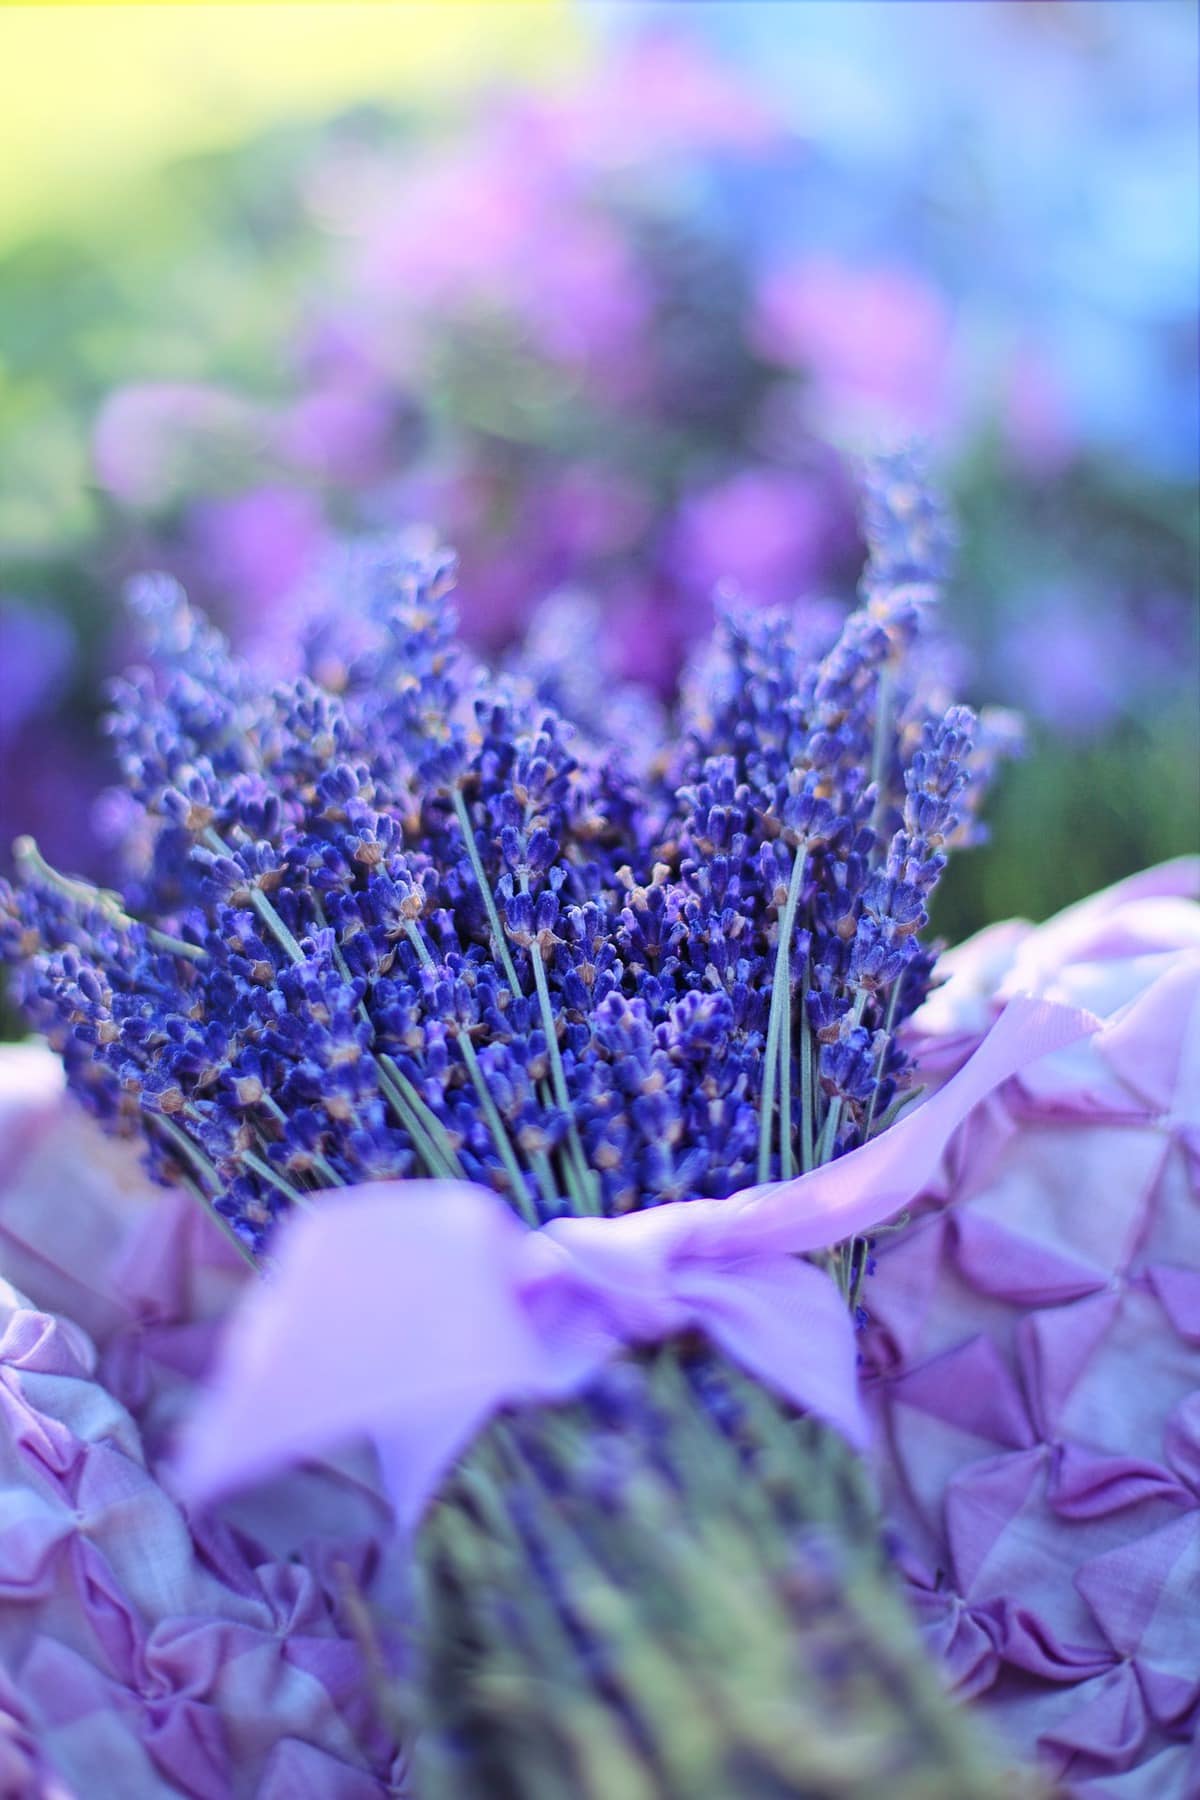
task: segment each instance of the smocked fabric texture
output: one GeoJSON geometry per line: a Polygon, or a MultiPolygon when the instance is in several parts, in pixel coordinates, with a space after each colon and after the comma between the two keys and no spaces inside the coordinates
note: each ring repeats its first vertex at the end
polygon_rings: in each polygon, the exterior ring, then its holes
{"type": "Polygon", "coordinates": [[[61,1100],[54,1062],[34,1049],[0,1051],[0,1267],[21,1277],[22,1288],[0,1282],[0,1794],[7,1800],[153,1800],[182,1794],[200,1800],[372,1800],[404,1790],[395,1750],[374,1715],[362,1654],[346,1614],[348,1589],[389,1606],[381,1551],[389,1519],[364,1463],[308,1468],[210,1519],[189,1520],[163,1484],[158,1459],[175,1420],[208,1362],[218,1322],[245,1276],[241,1265],[188,1199],[148,1192],[134,1164],[61,1100]]]}
{"type": "Polygon", "coordinates": [[[1012,929],[960,951],[953,979],[933,1004],[929,1062],[954,1061],[987,1022],[994,999],[1018,984],[1092,1006],[1109,1020],[1099,1035],[1045,1059],[976,1112],[954,1146],[941,1183],[902,1230],[881,1238],[864,1350],[886,1500],[912,1602],[954,1692],[973,1698],[1009,1747],[1043,1766],[1075,1800],[1183,1800],[1200,1793],[1200,1074],[1200,918],[1187,865],[1175,869],[1182,893],[1115,891],[1036,934],[1012,929]]]}

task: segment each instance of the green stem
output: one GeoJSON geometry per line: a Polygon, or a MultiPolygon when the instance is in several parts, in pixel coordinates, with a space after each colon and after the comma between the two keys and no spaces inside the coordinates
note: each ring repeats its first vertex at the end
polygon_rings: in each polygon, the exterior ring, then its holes
{"type": "Polygon", "coordinates": [[[785,1003],[786,1014],[781,1027],[779,1044],[780,1174],[783,1180],[791,1179],[797,1170],[792,1139],[791,1048],[792,1028],[791,1001],[790,950],[785,943],[781,964],[781,979],[784,990],[788,997],[785,1003]]]}
{"type": "Polygon", "coordinates": [[[547,1207],[551,1206],[559,1192],[559,1185],[555,1178],[550,1157],[542,1150],[534,1154],[530,1159],[543,1196],[544,1201],[547,1207]]]}
{"type": "Polygon", "coordinates": [[[892,1124],[902,1111],[919,1099],[925,1091],[924,1085],[910,1090],[898,1096],[892,1103],[878,1121],[880,1134],[892,1124]]]}
{"type": "Polygon", "coordinates": [[[299,943],[262,890],[251,886],[250,893],[251,904],[294,964],[301,964],[306,960],[299,943]]]}
{"type": "MultiPolygon", "coordinates": [[[[488,919],[496,954],[514,995],[523,997],[524,991],[519,979],[488,877],[478,851],[474,831],[461,789],[455,788],[452,794],[452,803],[488,919]]],[[[599,1206],[589,1204],[586,1197],[593,1195],[592,1183],[573,1124],[568,1135],[569,1150],[575,1159],[574,1167],[564,1167],[564,1185],[575,1203],[577,1211],[599,1210],[599,1206]]],[[[547,1159],[544,1171],[539,1171],[539,1180],[548,1201],[558,1190],[547,1159]]],[[[523,891],[529,891],[526,877],[522,884],[523,891]]]]}
{"type": "Polygon", "coordinates": [[[538,1001],[551,1064],[552,1084],[556,1102],[568,1119],[567,1133],[569,1157],[564,1159],[564,1173],[578,1212],[597,1214],[602,1210],[595,1173],[588,1168],[572,1113],[571,1102],[558,1040],[550,993],[540,946],[535,937],[530,948],[538,1001]],[[568,1166],[569,1158],[574,1158],[574,1169],[568,1166]]]}
{"type": "Polygon", "coordinates": [[[118,895],[84,881],[63,875],[44,859],[33,837],[24,834],[13,841],[12,852],[14,863],[23,875],[54,889],[70,899],[99,913],[112,924],[123,930],[142,929],[148,942],[157,948],[193,961],[207,961],[207,953],[198,946],[192,945],[132,918],[124,911],[118,895]]]}
{"type": "MultiPolygon", "coordinates": [[[[518,1209],[527,1224],[535,1227],[539,1222],[535,1203],[510,1141],[503,1121],[488,1088],[485,1076],[467,1028],[460,1024],[456,1040],[475,1088],[498,1154],[512,1185],[518,1209]]],[[[415,923],[410,921],[405,929],[423,967],[432,971],[437,967],[415,923]]]]}
{"type": "Polygon", "coordinates": [[[151,1112],[146,1115],[184,1153],[203,1179],[219,1192],[225,1186],[219,1171],[204,1152],[172,1118],[163,1113],[151,1112]]]}
{"type": "Polygon", "coordinates": [[[199,1183],[186,1175],[180,1175],[181,1184],[200,1206],[208,1220],[217,1227],[250,1269],[256,1273],[261,1273],[260,1266],[249,1246],[245,1244],[230,1224],[209,1200],[199,1183]]]}
{"type": "MultiPolygon", "coordinates": [[[[892,987],[884,1022],[885,1041],[876,1062],[875,1081],[861,1135],[861,1142],[865,1144],[870,1139],[875,1119],[879,1083],[882,1077],[883,1062],[894,1023],[899,993],[904,978],[903,971],[892,987]]],[[[856,1278],[853,1274],[857,1238],[852,1238],[838,1248],[836,1253],[837,1277],[852,1310],[856,1309],[865,1277],[865,1251],[856,1278]]],[[[880,1123],[882,1130],[895,1114],[890,1107],[880,1123]]]]}
{"type": "Polygon", "coordinates": [[[311,1202],[307,1197],[273,1169],[270,1164],[250,1150],[244,1150],[239,1153],[239,1160],[280,1192],[293,1204],[304,1210],[313,1211],[311,1202]]]}
{"type": "MultiPolygon", "coordinates": [[[[341,948],[335,935],[333,939],[332,951],[335,964],[347,987],[352,985],[353,979],[341,948]]],[[[311,897],[317,920],[322,928],[328,929],[328,921],[318,896],[314,892],[311,897]]],[[[359,1000],[357,1008],[360,1019],[373,1033],[373,1025],[365,1001],[359,1000]]]]}
{"type": "Polygon", "coordinates": [[[830,1160],[840,1124],[842,1102],[840,1097],[834,1097],[830,1102],[816,1150],[816,1163],[819,1168],[830,1160]]]}
{"type": "Polygon", "coordinates": [[[380,1052],[376,1059],[385,1091],[431,1175],[465,1180],[465,1173],[446,1128],[429,1107],[415,1086],[389,1055],[380,1052]]]}
{"type": "Polygon", "coordinates": [[[759,1142],[757,1178],[760,1183],[769,1181],[771,1170],[771,1134],[775,1100],[776,1071],[778,1058],[779,1012],[776,999],[779,983],[778,960],[773,976],[764,1061],[763,1086],[760,1107],[759,1142]]]}
{"type": "MultiPolygon", "coordinates": [[[[298,942],[282,918],[261,889],[251,884],[248,889],[251,905],[293,963],[303,964],[306,960],[298,942]]],[[[227,857],[231,855],[230,849],[210,826],[201,835],[205,844],[217,854],[227,857]]]]}
{"type": "Polygon", "coordinates": [[[884,1023],[885,1042],[880,1052],[875,1071],[875,1081],[862,1134],[862,1142],[867,1142],[870,1137],[876,1112],[879,1083],[882,1077],[883,1062],[892,1033],[900,992],[904,979],[904,970],[893,984],[888,1003],[884,1023]]]}
{"type": "MultiPolygon", "coordinates": [[[[444,1127],[391,1058],[383,1053],[371,1049],[370,1053],[381,1091],[392,1106],[431,1175],[465,1180],[465,1173],[444,1127]]],[[[333,948],[335,962],[346,984],[351,984],[352,978],[340,946],[335,937],[333,948]]],[[[360,1001],[356,1010],[374,1040],[374,1025],[365,1001],[360,1001]]],[[[319,899],[314,897],[316,915],[323,927],[328,923],[319,899]]]]}
{"type": "Polygon", "coordinates": [[[811,1026],[808,1018],[807,1001],[810,990],[810,967],[806,960],[802,986],[800,1032],[801,1070],[801,1166],[804,1173],[810,1172],[815,1165],[814,1149],[816,1101],[814,1083],[814,1052],[811,1026]]]}
{"type": "MultiPolygon", "coordinates": [[[[831,1160],[836,1143],[837,1133],[840,1125],[844,1102],[841,1096],[835,1096],[830,1102],[816,1155],[817,1164],[821,1165],[831,1160]]],[[[860,1024],[867,1001],[867,991],[861,988],[856,996],[851,1015],[852,1028],[860,1024]]]]}
{"type": "Polygon", "coordinates": [[[467,852],[487,914],[495,945],[495,949],[514,995],[520,996],[522,992],[488,878],[477,848],[474,832],[461,790],[455,787],[452,794],[452,802],[462,833],[467,852]]]}
{"type": "Polygon", "coordinates": [[[512,1184],[519,1212],[529,1226],[537,1227],[539,1220],[535,1202],[509,1139],[505,1125],[492,1097],[467,1029],[462,1027],[457,1039],[499,1155],[512,1184]]]}
{"type": "MultiPolygon", "coordinates": [[[[757,1176],[760,1183],[770,1179],[772,1133],[776,1085],[779,1071],[781,1035],[786,1028],[790,1033],[790,947],[807,856],[801,847],[794,852],[786,899],[780,922],[772,984],[765,1054],[757,1176]]],[[[790,1095],[787,1118],[790,1132],[790,1095]]]]}
{"type": "MultiPolygon", "coordinates": [[[[159,1130],[217,1192],[223,1187],[219,1172],[204,1153],[173,1120],[164,1114],[146,1114],[153,1127],[159,1130]]],[[[181,1181],[187,1190],[201,1205],[206,1215],[218,1228],[248,1265],[257,1272],[259,1266],[253,1254],[214,1205],[212,1200],[205,1192],[202,1184],[182,1174],[181,1181]]]]}
{"type": "MultiPolygon", "coordinates": [[[[379,1074],[381,1087],[413,1141],[414,1147],[434,1175],[462,1178],[463,1172],[453,1152],[445,1159],[427,1154],[431,1147],[425,1134],[413,1129],[420,1117],[415,1107],[398,1104],[395,1082],[403,1079],[393,1063],[390,1073],[384,1069],[383,1060],[372,1051],[372,1059],[379,1074]]],[[[286,954],[294,963],[303,963],[306,959],[295,937],[262,891],[254,887],[250,891],[252,904],[286,954]]],[[[228,849],[211,829],[204,834],[210,847],[228,855],[228,849]]],[[[340,948],[335,945],[335,956],[344,979],[350,979],[340,948]]],[[[371,1021],[364,1005],[359,1010],[369,1025],[371,1021]]],[[[419,1106],[428,1112],[414,1089],[413,1096],[419,1106]]]]}
{"type": "MultiPolygon", "coordinates": [[[[514,995],[522,997],[524,991],[518,977],[489,881],[478,851],[473,828],[462,792],[456,788],[452,794],[452,802],[488,919],[497,955],[514,995]]],[[[568,1155],[564,1162],[564,1184],[578,1212],[598,1212],[600,1208],[598,1185],[589,1169],[566,1101],[564,1081],[556,1092],[557,1105],[568,1112],[568,1155]]],[[[543,1004],[544,971],[540,963],[540,953],[535,943],[531,957],[552,1064],[561,1069],[556,1036],[552,1023],[547,1024],[547,1004],[543,1004]]],[[[552,1180],[548,1189],[543,1178],[542,1185],[549,1199],[557,1189],[552,1180]]],[[[521,879],[522,892],[528,893],[528,875],[521,879]]]]}
{"type": "MultiPolygon", "coordinates": [[[[326,1178],[329,1186],[339,1186],[346,1185],[343,1179],[320,1152],[311,1152],[314,1167],[326,1178]]],[[[264,1092],[261,1103],[276,1121],[286,1129],[288,1122],[287,1116],[271,1094],[264,1092]]]]}

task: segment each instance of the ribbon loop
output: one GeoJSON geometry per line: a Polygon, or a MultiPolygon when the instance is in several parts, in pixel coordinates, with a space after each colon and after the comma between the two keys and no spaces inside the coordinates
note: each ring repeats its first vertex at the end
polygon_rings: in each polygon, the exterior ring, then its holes
{"type": "Polygon", "coordinates": [[[727,1199],[675,1202],[614,1218],[566,1218],[531,1232],[491,1190],[451,1181],[380,1183],[335,1192],[281,1232],[277,1274],[254,1293],[234,1321],[214,1386],[194,1421],[178,1473],[192,1499],[205,1501],[360,1431],[379,1442],[399,1519],[414,1524],[449,1465],[492,1413],[511,1403],[560,1400],[579,1390],[611,1356],[694,1326],[794,1404],[827,1420],[858,1446],[864,1442],[852,1321],[832,1279],[799,1256],[883,1224],[927,1187],[955,1130],[979,1101],[1023,1066],[1099,1028],[1094,1016],[1043,1001],[1013,1000],[971,1059],[936,1095],[874,1141],[796,1180],[750,1188],[727,1199]]]}

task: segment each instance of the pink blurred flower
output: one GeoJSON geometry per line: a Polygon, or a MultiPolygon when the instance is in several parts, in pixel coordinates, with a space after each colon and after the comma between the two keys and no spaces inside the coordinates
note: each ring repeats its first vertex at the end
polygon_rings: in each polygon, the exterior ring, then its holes
{"type": "Polygon", "coordinates": [[[641,364],[651,300],[629,235],[590,194],[585,174],[565,153],[549,110],[526,96],[491,110],[479,131],[450,147],[436,147],[397,173],[378,167],[372,180],[361,175],[351,217],[357,244],[350,284],[361,314],[357,323],[380,365],[403,379],[424,369],[426,360],[458,322],[474,331],[490,328],[526,341],[532,355],[580,376],[603,381],[603,398],[632,398],[645,382],[641,364]]]}
{"type": "Polygon", "coordinates": [[[371,196],[371,210],[358,227],[364,240],[359,272],[364,288],[375,294],[395,295],[409,310],[449,303],[461,308],[480,301],[507,299],[507,283],[519,272],[522,250],[537,231],[546,201],[545,172],[534,165],[523,182],[519,164],[501,140],[489,143],[469,141],[409,166],[371,196]]]}
{"type": "Polygon", "coordinates": [[[760,153],[780,138],[782,126],[761,91],[682,33],[666,30],[641,34],[621,55],[609,61],[561,105],[560,128],[573,155],[600,165],[626,164],[673,154],[725,150],[760,153]]]}
{"type": "Polygon", "coordinates": [[[578,462],[566,468],[556,481],[550,508],[563,541],[565,553],[573,562],[625,552],[649,529],[653,512],[651,496],[631,478],[620,471],[578,462]]]}
{"type": "Polygon", "coordinates": [[[198,501],[188,513],[186,563],[195,569],[194,592],[218,596],[235,619],[238,642],[247,649],[274,648],[284,603],[312,573],[329,540],[319,496],[299,487],[273,485],[254,488],[233,497],[198,501]]]}
{"type": "Polygon", "coordinates": [[[135,508],[153,510],[169,504],[192,486],[209,487],[225,465],[232,469],[266,443],[269,428],[264,412],[236,394],[202,383],[135,383],[117,390],[104,402],[93,430],[93,455],[98,481],[119,501],[135,508]]]}
{"type": "Polygon", "coordinates": [[[323,482],[353,486],[383,478],[394,466],[402,445],[397,443],[405,422],[403,404],[381,386],[367,379],[328,381],[304,394],[279,417],[274,437],[281,460],[323,482]]]}
{"type": "Polygon", "coordinates": [[[826,496],[819,484],[783,470],[750,467],[686,499],[681,506],[674,544],[679,574],[689,588],[706,595],[725,580],[752,599],[770,603],[791,603],[809,587],[824,564],[828,549],[830,521],[826,496]]]}
{"type": "Polygon", "coordinates": [[[950,411],[949,370],[953,324],[946,299],[915,270],[899,267],[854,267],[823,255],[810,257],[763,280],[750,330],[756,349],[773,360],[805,370],[812,385],[812,411],[825,425],[859,432],[932,433],[946,426],[950,411]]]}

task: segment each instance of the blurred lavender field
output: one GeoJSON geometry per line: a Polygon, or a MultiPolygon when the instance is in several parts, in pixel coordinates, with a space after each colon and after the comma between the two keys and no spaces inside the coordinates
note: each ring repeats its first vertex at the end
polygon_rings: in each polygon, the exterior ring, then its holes
{"type": "Polygon", "coordinates": [[[722,582],[769,604],[845,605],[859,557],[852,501],[853,457],[882,443],[923,438],[962,521],[952,619],[973,697],[1016,706],[1029,720],[1030,756],[1011,771],[993,816],[993,842],[952,872],[939,920],[952,937],[1011,912],[1035,917],[1200,838],[1197,666],[1197,12],[1186,1],[946,4],[616,6],[582,10],[579,67],[524,89],[492,81],[471,98],[404,110],[368,105],[177,163],[147,199],[133,191],[98,231],[25,236],[0,261],[0,844],[28,831],[66,868],[104,871],[106,755],[96,727],[101,676],[130,652],[118,598],[125,577],[148,566],[173,569],[250,654],[287,664],[296,624],[345,532],[448,541],[461,552],[463,615],[476,643],[500,651],[552,597],[570,589],[594,600],[600,622],[587,653],[667,694],[722,582]]]}

